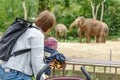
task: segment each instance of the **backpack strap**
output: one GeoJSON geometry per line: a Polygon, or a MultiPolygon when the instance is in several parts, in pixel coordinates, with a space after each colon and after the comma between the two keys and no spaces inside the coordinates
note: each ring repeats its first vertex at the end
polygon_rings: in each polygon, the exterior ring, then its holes
{"type": "Polygon", "coordinates": [[[30,28],[35,28],[39,30],[41,30],[39,27],[33,26],[30,28]]]}
{"type": "Polygon", "coordinates": [[[28,21],[21,18],[18,18],[18,16],[15,20],[15,22],[19,22],[26,25],[26,27],[32,27],[33,22],[28,21]]]}
{"type": "MultiPolygon", "coordinates": [[[[20,18],[16,18],[17,23],[18,22],[22,22],[25,23],[27,28],[35,28],[39,30],[40,30],[40,28],[36,26],[33,26],[33,22],[30,22],[26,20],[20,18]],[[26,23],[27,23],[27,24],[26,25],[26,23]]],[[[22,54],[23,54],[31,50],[32,49],[26,49],[22,50],[15,52],[14,53],[12,56],[16,56],[22,54]]]]}
{"type": "Polygon", "coordinates": [[[19,50],[21,51],[14,52],[13,56],[15,56],[23,54],[31,50],[32,49],[25,49],[23,50],[19,50]]]}

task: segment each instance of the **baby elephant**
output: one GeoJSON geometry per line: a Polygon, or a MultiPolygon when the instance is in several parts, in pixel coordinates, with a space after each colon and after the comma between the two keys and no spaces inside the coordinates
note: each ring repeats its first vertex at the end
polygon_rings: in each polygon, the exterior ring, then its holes
{"type": "Polygon", "coordinates": [[[55,28],[55,34],[56,38],[60,38],[60,41],[62,38],[65,42],[65,38],[67,37],[67,27],[63,24],[57,24],[55,28]]]}

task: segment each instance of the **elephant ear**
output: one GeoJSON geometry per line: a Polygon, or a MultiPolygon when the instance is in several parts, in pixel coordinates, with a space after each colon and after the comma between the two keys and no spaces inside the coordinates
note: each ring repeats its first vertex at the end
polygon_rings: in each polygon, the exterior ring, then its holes
{"type": "Polygon", "coordinates": [[[85,19],[82,15],[81,17],[78,17],[78,25],[79,27],[83,27],[85,24],[85,19]]]}

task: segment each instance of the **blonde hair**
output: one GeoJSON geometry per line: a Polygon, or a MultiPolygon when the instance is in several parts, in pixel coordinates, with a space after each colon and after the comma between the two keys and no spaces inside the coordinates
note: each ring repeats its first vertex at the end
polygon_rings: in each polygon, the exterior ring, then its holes
{"type": "Polygon", "coordinates": [[[38,27],[42,29],[43,32],[46,32],[50,29],[56,24],[56,20],[55,15],[51,12],[47,10],[46,10],[42,12],[41,12],[34,22],[38,27]]]}

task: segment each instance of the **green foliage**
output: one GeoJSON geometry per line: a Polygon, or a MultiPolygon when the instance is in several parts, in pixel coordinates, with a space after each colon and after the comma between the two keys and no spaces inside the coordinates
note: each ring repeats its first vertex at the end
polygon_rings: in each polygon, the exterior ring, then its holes
{"type": "MultiPolygon", "coordinates": [[[[78,38],[78,36],[76,32],[78,30],[73,30],[73,33],[69,32],[69,28],[70,24],[74,21],[76,17],[81,16],[85,16],[87,18],[92,18],[92,11],[91,7],[90,2],[89,0],[24,0],[26,5],[27,10],[28,20],[33,21],[38,15],[39,9],[41,12],[43,8],[46,9],[50,10],[54,12],[57,20],[57,23],[62,23],[67,26],[68,30],[68,39],[72,40],[71,39],[72,36],[74,40],[78,38]]],[[[0,32],[4,32],[7,28],[14,20],[16,17],[20,17],[22,18],[24,17],[24,13],[22,5],[22,0],[0,0],[1,4],[0,5],[0,32]]],[[[112,36],[116,35],[119,36],[120,34],[120,9],[119,4],[120,6],[120,1],[118,0],[109,0],[111,1],[106,0],[106,2],[104,4],[104,14],[103,21],[107,23],[109,27],[109,35],[112,36]]],[[[104,0],[92,0],[93,2],[93,4],[97,5],[97,4],[102,2],[104,0]]],[[[100,18],[101,9],[101,5],[98,14],[98,18],[100,18]]],[[[52,31],[51,33],[52,37],[54,35],[52,31]]]]}
{"type": "Polygon", "coordinates": [[[35,80],[35,77],[32,77],[32,80],[35,80]]]}
{"type": "MultiPolygon", "coordinates": [[[[0,16],[1,14],[0,19],[0,31],[3,32],[6,30],[9,25],[13,22],[16,17],[20,17],[23,18],[24,17],[24,13],[22,5],[22,1],[16,0],[11,0],[5,1],[7,0],[1,0],[0,9],[0,16]]],[[[37,13],[36,15],[37,9],[37,2],[36,1],[38,0],[30,0],[32,1],[28,0],[25,0],[26,2],[27,7],[26,5],[29,20],[32,20],[36,17],[37,13]]]]}
{"type": "Polygon", "coordinates": [[[73,76],[73,72],[74,71],[70,70],[66,73],[66,76],[73,76]]]}

